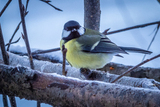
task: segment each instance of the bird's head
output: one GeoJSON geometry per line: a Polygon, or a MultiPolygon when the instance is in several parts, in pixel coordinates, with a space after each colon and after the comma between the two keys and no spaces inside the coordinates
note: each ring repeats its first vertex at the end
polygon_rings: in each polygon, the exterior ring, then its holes
{"type": "Polygon", "coordinates": [[[66,41],[68,41],[79,37],[85,33],[85,28],[84,28],[81,26],[80,25],[78,22],[72,20],[67,22],[66,22],[64,26],[64,28],[62,34],[62,39],[66,41]]]}

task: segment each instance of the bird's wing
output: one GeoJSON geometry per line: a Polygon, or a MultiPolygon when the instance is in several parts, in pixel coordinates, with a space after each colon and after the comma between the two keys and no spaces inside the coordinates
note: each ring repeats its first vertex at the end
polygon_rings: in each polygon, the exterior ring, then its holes
{"type": "Polygon", "coordinates": [[[77,42],[81,44],[81,50],[85,52],[98,53],[126,53],[125,51],[120,48],[115,44],[108,39],[110,38],[108,38],[104,35],[98,32],[89,31],[93,33],[88,33],[83,35],[77,39],[77,42]]]}
{"type": "Polygon", "coordinates": [[[114,43],[109,40],[110,39],[106,37],[104,38],[105,37],[101,38],[99,43],[93,48],[92,47],[92,51],[91,49],[90,52],[95,53],[128,53],[126,52],[119,47],[114,43]]]}

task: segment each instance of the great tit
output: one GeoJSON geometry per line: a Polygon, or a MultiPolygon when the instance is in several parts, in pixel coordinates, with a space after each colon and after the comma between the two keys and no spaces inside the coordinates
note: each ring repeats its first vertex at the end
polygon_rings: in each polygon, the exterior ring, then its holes
{"type": "Polygon", "coordinates": [[[102,68],[103,67],[112,60],[113,56],[122,56],[118,53],[129,54],[125,51],[128,51],[146,54],[150,54],[152,52],[145,50],[141,49],[132,47],[122,47],[118,46],[114,43],[108,38],[103,34],[97,31],[85,28],[81,26],[80,25],[79,23],[73,20],[72,20],[65,23],[64,28],[62,34],[62,38],[60,43],[60,47],[62,51],[62,45],[65,45],[65,48],[67,48],[66,58],[70,65],[77,68],[96,69],[102,68]]]}

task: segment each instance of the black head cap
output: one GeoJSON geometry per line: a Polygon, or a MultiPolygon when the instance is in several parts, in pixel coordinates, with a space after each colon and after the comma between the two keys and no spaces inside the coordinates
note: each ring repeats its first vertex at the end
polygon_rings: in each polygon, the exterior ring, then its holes
{"type": "Polygon", "coordinates": [[[68,31],[74,29],[72,28],[76,29],[79,29],[80,25],[77,21],[72,20],[67,22],[66,22],[64,26],[64,29],[68,31]]]}

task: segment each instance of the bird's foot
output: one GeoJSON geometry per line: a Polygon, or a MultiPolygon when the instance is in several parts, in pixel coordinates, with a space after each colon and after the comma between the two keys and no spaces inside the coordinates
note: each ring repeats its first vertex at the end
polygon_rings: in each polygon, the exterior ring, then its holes
{"type": "Polygon", "coordinates": [[[92,71],[90,69],[84,68],[80,68],[81,75],[82,74],[86,77],[84,78],[91,79],[92,75],[92,71]]]}

